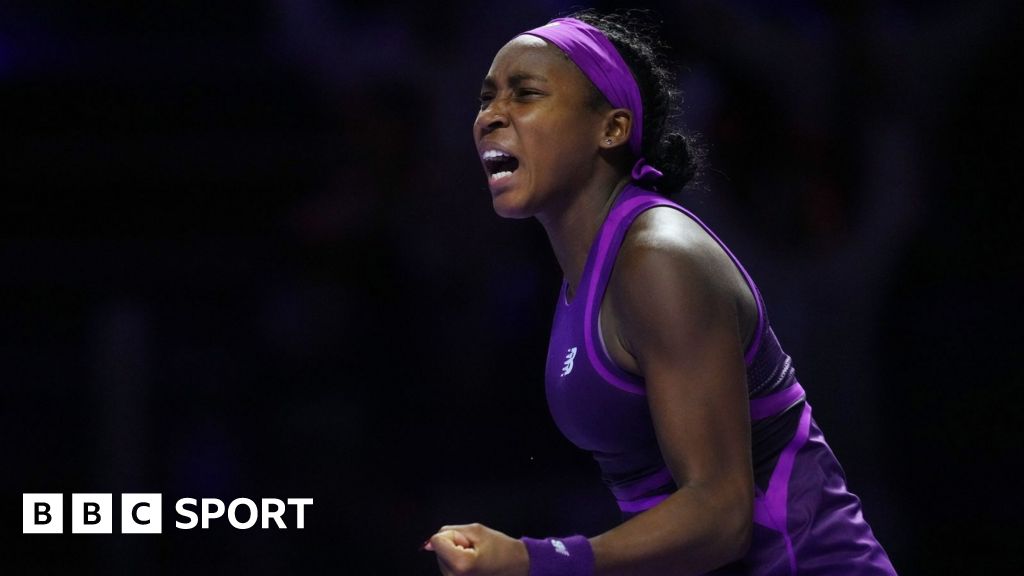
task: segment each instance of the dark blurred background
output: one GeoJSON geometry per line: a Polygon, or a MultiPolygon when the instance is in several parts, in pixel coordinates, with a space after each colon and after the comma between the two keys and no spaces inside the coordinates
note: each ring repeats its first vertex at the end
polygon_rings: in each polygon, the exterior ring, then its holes
{"type": "MultiPolygon", "coordinates": [[[[470,135],[479,84],[496,50],[512,36],[578,6],[620,7],[607,2],[399,3],[329,0],[271,0],[250,2],[5,2],[0,5],[0,123],[4,144],[0,213],[0,436],[4,445],[2,574],[435,574],[434,558],[416,549],[441,524],[480,521],[513,535],[595,534],[615,524],[618,515],[593,462],[558,435],[544,404],[542,376],[549,324],[561,276],[539,224],[495,217],[470,135]],[[165,501],[162,536],[22,535],[18,529],[24,492],[93,493],[161,492],[165,501]],[[209,530],[176,530],[172,503],[182,497],[313,497],[304,530],[234,530],[222,518],[209,530]]],[[[745,263],[767,298],[769,314],[868,518],[901,574],[1002,574],[1021,569],[1021,492],[1010,468],[1020,460],[1022,257],[1013,239],[1022,210],[1016,183],[1020,126],[1019,8],[1011,1],[830,2],[654,1],[685,98],[684,126],[706,142],[710,169],[678,198],[711,224],[745,263]]]]}

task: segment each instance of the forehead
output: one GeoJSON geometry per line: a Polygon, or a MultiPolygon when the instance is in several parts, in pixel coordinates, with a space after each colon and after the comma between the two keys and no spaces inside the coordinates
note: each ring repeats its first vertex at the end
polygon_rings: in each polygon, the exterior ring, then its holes
{"type": "Polygon", "coordinates": [[[513,76],[540,76],[554,80],[570,80],[573,74],[585,79],[576,67],[561,50],[538,37],[529,35],[521,35],[512,39],[498,51],[487,74],[487,80],[498,81],[513,76]]]}

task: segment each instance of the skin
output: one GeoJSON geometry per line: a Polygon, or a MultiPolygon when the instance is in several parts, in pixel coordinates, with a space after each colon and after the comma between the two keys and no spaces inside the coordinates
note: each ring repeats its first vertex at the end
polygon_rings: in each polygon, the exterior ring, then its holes
{"type": "MultiPolygon", "coordinates": [[[[625,370],[643,378],[660,449],[679,489],[661,504],[592,539],[597,575],[700,574],[743,557],[749,545],[752,521],[753,482],[747,388],[743,352],[757,324],[756,304],[743,278],[719,245],[693,221],[671,208],[653,208],[640,215],[627,233],[601,306],[601,330],[612,360],[625,370]]],[[[535,37],[520,36],[499,50],[484,82],[481,109],[473,128],[479,152],[495,147],[515,155],[521,163],[513,176],[490,184],[495,211],[504,217],[535,217],[544,227],[572,293],[579,283],[589,248],[617,195],[628,182],[632,158],[627,150],[632,118],[630,111],[593,104],[593,86],[560,50],[535,37]]],[[[527,576],[530,562],[522,542],[480,524],[443,526],[424,547],[435,552],[443,575],[527,576]]]]}

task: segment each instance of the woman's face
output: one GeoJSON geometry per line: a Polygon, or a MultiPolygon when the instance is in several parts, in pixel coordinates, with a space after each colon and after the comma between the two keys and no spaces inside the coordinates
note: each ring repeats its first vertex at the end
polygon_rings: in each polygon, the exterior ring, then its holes
{"type": "Polygon", "coordinates": [[[568,199],[568,194],[583,187],[593,175],[604,128],[600,107],[593,104],[595,90],[589,81],[559,49],[536,37],[523,35],[513,39],[498,52],[483,83],[481,91],[481,107],[474,125],[474,138],[487,176],[495,210],[500,216],[516,218],[533,216],[558,207],[558,201],[568,199]]]}

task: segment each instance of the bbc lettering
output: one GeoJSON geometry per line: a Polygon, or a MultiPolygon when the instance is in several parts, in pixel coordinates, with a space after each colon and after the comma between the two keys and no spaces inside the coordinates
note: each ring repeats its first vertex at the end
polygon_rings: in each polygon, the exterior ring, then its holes
{"type": "MultiPolygon", "coordinates": [[[[212,521],[227,516],[227,521],[233,528],[245,530],[259,525],[262,530],[273,526],[279,529],[287,529],[286,515],[290,506],[294,508],[294,527],[302,530],[305,526],[305,507],[313,504],[313,498],[290,498],[283,500],[272,498],[262,498],[259,504],[249,498],[238,498],[227,504],[217,498],[182,498],[177,501],[175,509],[181,519],[175,522],[175,528],[188,530],[197,527],[208,529],[212,521]]],[[[158,534],[162,532],[162,495],[158,493],[121,494],[120,533],[125,534],[158,534]]],[[[113,517],[112,494],[89,493],[76,494],[71,497],[71,532],[78,534],[111,534],[113,530],[113,517]]],[[[63,493],[25,493],[23,497],[23,534],[63,534],[64,528],[63,493]]]]}

